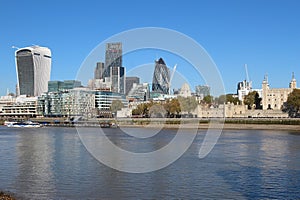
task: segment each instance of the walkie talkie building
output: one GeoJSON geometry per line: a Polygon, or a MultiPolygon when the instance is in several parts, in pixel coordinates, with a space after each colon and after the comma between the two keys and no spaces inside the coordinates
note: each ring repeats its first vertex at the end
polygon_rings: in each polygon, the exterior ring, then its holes
{"type": "Polygon", "coordinates": [[[155,68],[153,76],[152,87],[152,91],[155,92],[165,94],[169,94],[169,90],[170,72],[163,59],[161,58],[157,61],[155,61],[155,68]]]}
{"type": "Polygon", "coordinates": [[[43,92],[47,92],[48,86],[48,81],[50,80],[51,64],[51,50],[45,47],[35,46],[30,46],[32,47],[27,47],[19,49],[15,52],[16,60],[16,67],[19,92],[18,90],[19,95],[36,96],[40,96],[43,92]]]}

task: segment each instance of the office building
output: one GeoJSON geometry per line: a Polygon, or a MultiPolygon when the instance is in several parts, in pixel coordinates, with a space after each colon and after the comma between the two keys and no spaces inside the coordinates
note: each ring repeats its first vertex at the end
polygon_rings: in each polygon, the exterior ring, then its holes
{"type": "Polygon", "coordinates": [[[196,96],[200,97],[202,99],[206,96],[210,95],[210,87],[206,85],[199,85],[195,87],[195,90],[196,96]]]}
{"type": "Polygon", "coordinates": [[[139,77],[126,77],[125,86],[126,90],[125,94],[128,95],[129,92],[132,88],[134,83],[137,84],[141,83],[140,82],[140,81],[139,77]]]}
{"type": "Polygon", "coordinates": [[[131,99],[133,99],[137,101],[148,101],[148,100],[150,97],[150,92],[149,85],[148,83],[136,84],[138,83],[133,83],[133,85],[131,89],[128,94],[128,98],[131,99]]]}
{"type": "Polygon", "coordinates": [[[96,113],[95,106],[95,95],[89,90],[85,88],[75,88],[65,91],[59,91],[43,93],[38,99],[38,114],[43,116],[50,117],[78,117],[78,116],[86,118],[90,118],[94,117],[96,113]]]}
{"type": "Polygon", "coordinates": [[[170,76],[170,72],[163,59],[161,57],[159,60],[155,61],[155,68],[153,76],[152,87],[152,92],[154,92],[164,94],[169,94],[169,88],[170,76]]]}
{"type": "Polygon", "coordinates": [[[105,67],[103,62],[97,62],[96,67],[94,73],[94,79],[104,79],[104,71],[105,67]]]}
{"type": "Polygon", "coordinates": [[[111,91],[113,92],[122,93],[120,94],[125,94],[125,68],[123,67],[119,67],[113,66],[115,67],[111,67],[110,71],[111,75],[111,91]]]}
{"type": "Polygon", "coordinates": [[[110,77],[111,87],[111,91],[114,92],[118,93],[125,94],[125,69],[122,65],[122,43],[118,42],[116,43],[107,43],[106,46],[105,63],[104,78],[106,77],[110,77]]]}
{"type": "Polygon", "coordinates": [[[116,42],[118,43],[107,43],[106,46],[105,60],[105,64],[104,77],[110,77],[111,72],[110,71],[112,67],[122,67],[122,43],[120,42],[116,42]]]}
{"type": "Polygon", "coordinates": [[[80,87],[82,87],[81,82],[82,81],[72,80],[66,80],[64,81],[48,81],[48,92],[65,91],[80,87]]]}
{"type": "Polygon", "coordinates": [[[33,96],[40,96],[43,92],[47,92],[47,84],[50,79],[51,65],[51,50],[45,47],[35,46],[30,46],[32,47],[27,47],[19,49],[15,52],[16,60],[16,65],[18,84],[18,94],[22,95],[33,96]]]}

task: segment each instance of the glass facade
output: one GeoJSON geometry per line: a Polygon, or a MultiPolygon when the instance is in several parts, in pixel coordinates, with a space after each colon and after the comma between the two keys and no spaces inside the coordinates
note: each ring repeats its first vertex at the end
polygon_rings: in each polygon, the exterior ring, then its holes
{"type": "Polygon", "coordinates": [[[155,61],[155,68],[153,76],[152,87],[152,92],[154,92],[164,94],[169,94],[169,86],[170,76],[170,72],[163,59],[161,58],[157,61],[155,61]]]}
{"type": "Polygon", "coordinates": [[[51,65],[51,51],[45,47],[34,46],[18,49],[15,54],[16,56],[16,65],[18,81],[18,89],[17,94],[21,95],[34,96],[40,96],[43,92],[47,92],[47,84],[50,79],[51,65]]]}
{"type": "Polygon", "coordinates": [[[64,91],[69,90],[80,87],[82,87],[81,82],[82,81],[72,80],[67,80],[63,81],[48,81],[48,92],[64,91]]]}

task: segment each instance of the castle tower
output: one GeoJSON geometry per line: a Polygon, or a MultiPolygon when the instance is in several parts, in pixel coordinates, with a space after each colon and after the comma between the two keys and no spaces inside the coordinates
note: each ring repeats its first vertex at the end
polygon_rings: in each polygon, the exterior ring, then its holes
{"type": "Polygon", "coordinates": [[[266,74],[262,83],[262,102],[263,110],[266,110],[268,107],[267,96],[269,89],[268,77],[267,74],[266,74]]]}
{"type": "Polygon", "coordinates": [[[292,79],[289,85],[289,88],[293,89],[297,88],[297,85],[296,80],[294,76],[294,71],[292,74],[292,79]]]}

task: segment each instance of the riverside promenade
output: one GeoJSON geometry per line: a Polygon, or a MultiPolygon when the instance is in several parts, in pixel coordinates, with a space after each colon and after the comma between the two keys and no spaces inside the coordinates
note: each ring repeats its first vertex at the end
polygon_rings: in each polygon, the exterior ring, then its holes
{"type": "Polygon", "coordinates": [[[101,118],[85,120],[75,121],[77,122],[71,121],[65,118],[33,118],[29,120],[31,120],[42,124],[46,126],[55,126],[72,127],[77,126],[96,127],[100,127],[104,124],[116,124],[121,127],[155,128],[157,127],[168,128],[194,128],[203,129],[214,128],[217,124],[217,128],[230,129],[241,129],[273,130],[291,130],[300,131],[300,118],[225,118],[227,119],[219,118],[212,119],[196,118],[101,118]]]}

